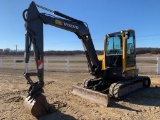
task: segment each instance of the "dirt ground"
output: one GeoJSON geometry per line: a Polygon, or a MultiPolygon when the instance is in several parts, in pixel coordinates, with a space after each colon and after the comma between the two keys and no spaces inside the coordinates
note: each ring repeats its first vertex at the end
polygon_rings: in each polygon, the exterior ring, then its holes
{"type": "Polygon", "coordinates": [[[23,101],[26,95],[26,91],[29,87],[26,82],[23,76],[23,70],[10,70],[4,69],[0,71],[0,120],[37,120],[35,119],[42,120],[74,120],[78,119],[89,120],[87,119],[94,120],[107,120],[105,119],[113,120],[117,119],[118,120],[138,120],[136,119],[145,120],[160,120],[160,76],[156,75],[149,75],[152,81],[152,85],[150,89],[146,89],[137,93],[130,97],[122,101],[113,99],[111,99],[111,103],[109,107],[105,107],[82,98],[72,94],[71,91],[72,85],[77,83],[81,83],[83,79],[91,75],[87,73],[81,73],[75,72],[77,73],[54,72],[45,72],[45,84],[46,84],[44,88],[47,99],[50,104],[53,104],[58,106],[57,110],[50,114],[43,116],[39,118],[36,118],[29,114],[25,112],[23,105],[23,101]]]}

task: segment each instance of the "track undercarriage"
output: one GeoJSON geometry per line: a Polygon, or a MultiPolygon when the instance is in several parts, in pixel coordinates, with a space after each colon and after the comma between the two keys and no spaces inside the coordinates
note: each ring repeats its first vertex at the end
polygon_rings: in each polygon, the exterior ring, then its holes
{"type": "MultiPolygon", "coordinates": [[[[93,92],[92,95],[95,91],[96,95],[97,96],[91,96],[98,100],[100,104],[101,102],[102,104],[103,105],[108,106],[109,104],[109,97],[111,97],[119,99],[123,99],[129,96],[130,96],[137,91],[142,89],[150,87],[150,82],[151,84],[150,78],[145,76],[138,76],[131,79],[125,80],[124,80],[116,82],[110,84],[110,83],[105,82],[105,80],[101,79],[97,79],[87,78],[84,82],[84,88],[78,88],[78,91],[76,86],[73,86],[73,93],[85,98],[87,98],[83,96],[87,96],[86,94],[90,95],[89,94],[91,93],[86,93],[83,91],[87,91],[85,90],[90,89],[91,92],[93,92]],[[108,96],[104,101],[105,95],[109,95],[108,96]],[[99,95],[96,94],[100,93],[99,94],[99,95]]],[[[91,100],[95,102],[97,101],[91,100]]]]}
{"type": "Polygon", "coordinates": [[[145,76],[137,76],[137,77],[124,81],[120,81],[116,83],[111,84],[111,86],[109,88],[109,92],[110,96],[116,98],[120,99],[124,99],[126,97],[131,95],[137,91],[143,89],[143,88],[147,88],[150,87],[150,78],[145,76]]]}

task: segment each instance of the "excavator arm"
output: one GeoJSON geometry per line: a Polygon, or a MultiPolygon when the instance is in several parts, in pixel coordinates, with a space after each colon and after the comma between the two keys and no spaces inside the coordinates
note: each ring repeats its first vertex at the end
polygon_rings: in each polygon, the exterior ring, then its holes
{"type": "Polygon", "coordinates": [[[43,24],[47,24],[56,27],[75,33],[82,42],[84,48],[90,71],[91,75],[92,75],[96,78],[90,79],[85,79],[83,88],[73,85],[72,88],[72,93],[80,96],[90,100],[97,103],[107,106],[109,105],[109,94],[103,94],[97,91],[101,91],[104,92],[108,91],[110,85],[107,81],[106,76],[107,76],[106,71],[102,70],[102,61],[99,61],[96,53],[90,33],[87,24],[84,22],[63,14],[59,12],[51,10],[42,6],[35,4],[35,2],[31,2],[31,3],[28,9],[24,10],[23,15],[23,16],[25,23],[26,34],[25,35],[25,63],[26,65],[24,75],[26,79],[28,84],[30,84],[30,87],[28,91],[28,95],[24,102],[24,105],[31,113],[33,116],[38,117],[51,112],[53,107],[50,106],[47,101],[45,96],[42,93],[45,91],[43,90],[44,84],[44,61],[43,40],[43,24]],[[34,56],[37,70],[36,72],[29,72],[28,67],[29,60],[31,51],[31,47],[33,47],[34,56]],[[49,14],[44,13],[40,13],[37,8],[41,8],[50,12],[54,14],[54,16],[49,14]],[[35,82],[30,78],[33,76],[37,77],[38,80],[35,82]]]}
{"type": "Polygon", "coordinates": [[[29,7],[28,9],[24,10],[23,15],[25,22],[26,33],[25,37],[26,37],[25,43],[26,41],[25,50],[25,57],[26,69],[24,75],[27,81],[31,86],[28,91],[28,95],[32,96],[34,93],[39,92],[43,92],[42,87],[43,89],[44,83],[44,71],[43,67],[44,63],[43,58],[43,24],[47,24],[75,33],[82,42],[84,47],[86,56],[89,66],[92,75],[99,77],[101,72],[100,73],[101,68],[100,63],[97,57],[97,56],[92,40],[89,30],[87,26],[84,22],[81,21],[68,16],[56,11],[53,11],[36,4],[32,2],[29,7]],[[33,50],[36,63],[37,72],[35,73],[32,72],[28,72],[28,65],[31,48],[32,44],[33,46],[33,50]],[[55,14],[56,16],[49,15],[44,13],[39,13],[37,7],[47,10],[55,14]],[[34,83],[30,77],[32,76],[36,76],[38,77],[38,81],[34,83]]]}

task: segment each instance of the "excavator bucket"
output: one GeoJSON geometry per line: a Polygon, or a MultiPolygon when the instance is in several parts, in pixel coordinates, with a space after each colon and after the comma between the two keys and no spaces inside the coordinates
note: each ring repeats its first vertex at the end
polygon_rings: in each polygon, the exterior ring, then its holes
{"type": "Polygon", "coordinates": [[[94,102],[105,106],[107,107],[108,106],[110,102],[110,98],[109,94],[104,94],[99,92],[84,88],[79,86],[73,85],[72,88],[72,93],[79,96],[94,102]]]}
{"type": "Polygon", "coordinates": [[[54,105],[53,107],[51,106],[50,105],[47,101],[45,96],[42,94],[37,94],[33,96],[34,97],[29,96],[25,99],[24,104],[25,109],[34,116],[37,117],[39,117],[49,113],[54,109],[54,105]]]}

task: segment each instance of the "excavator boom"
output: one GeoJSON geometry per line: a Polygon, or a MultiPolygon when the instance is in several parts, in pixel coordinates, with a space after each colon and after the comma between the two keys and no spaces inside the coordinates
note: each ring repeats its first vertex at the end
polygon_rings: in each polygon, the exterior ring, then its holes
{"type": "Polygon", "coordinates": [[[88,27],[81,21],[70,17],[58,12],[54,12],[58,15],[60,15],[60,17],[64,17],[64,19],[53,16],[50,16],[43,13],[39,13],[39,12],[36,6],[37,6],[33,1],[28,8],[23,12],[23,16],[25,21],[26,35],[26,45],[25,62],[27,67],[29,60],[29,58],[31,46],[32,43],[33,45],[33,47],[35,58],[36,63],[37,71],[36,73],[29,73],[26,66],[26,73],[25,71],[24,75],[27,80],[28,83],[32,85],[30,86],[38,86],[36,87],[31,87],[29,92],[29,96],[30,95],[38,90],[43,87],[44,84],[43,65],[43,24],[47,24],[66,30],[74,33],[81,39],[84,46],[87,59],[91,70],[91,74],[95,76],[99,76],[100,67],[100,63],[97,57],[97,56],[89,31],[88,27]],[[30,78],[30,76],[37,76],[38,78],[38,83],[34,84],[30,78]]]}

